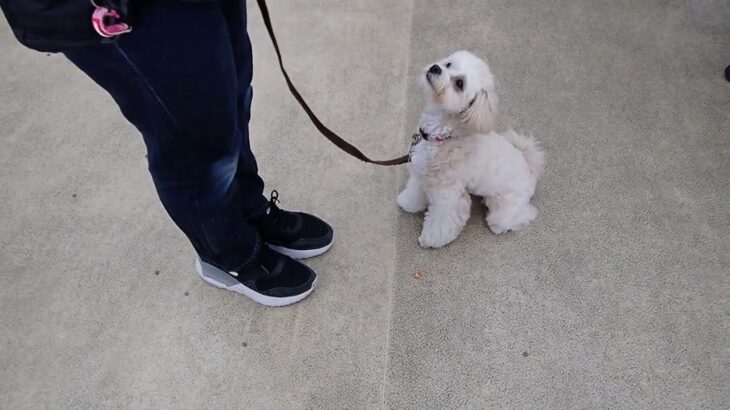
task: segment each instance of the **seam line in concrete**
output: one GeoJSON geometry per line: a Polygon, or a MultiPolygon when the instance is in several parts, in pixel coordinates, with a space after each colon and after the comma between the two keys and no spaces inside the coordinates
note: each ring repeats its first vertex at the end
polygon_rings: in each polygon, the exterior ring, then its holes
{"type": "MultiPolygon", "coordinates": [[[[393,319],[394,300],[396,281],[395,275],[397,275],[397,249],[395,255],[396,262],[394,266],[389,293],[390,308],[388,314],[388,323],[385,344],[385,349],[383,363],[383,375],[381,383],[381,409],[386,409],[386,392],[388,377],[388,373],[390,346],[390,338],[393,319]]],[[[409,75],[412,33],[413,27],[413,17],[415,10],[415,0],[411,0],[410,5],[410,10],[408,22],[406,46],[405,51],[406,56],[404,66],[404,82],[402,94],[401,132],[401,136],[405,135],[406,127],[406,118],[408,110],[407,99],[409,84],[409,75]]],[[[396,211],[394,223],[397,223],[398,215],[398,211],[396,211]]],[[[397,244],[397,235],[394,240],[397,244]]]]}

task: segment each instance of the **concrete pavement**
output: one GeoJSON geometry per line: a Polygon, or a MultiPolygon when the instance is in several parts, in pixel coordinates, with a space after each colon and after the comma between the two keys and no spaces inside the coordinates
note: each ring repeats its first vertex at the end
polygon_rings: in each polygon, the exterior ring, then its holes
{"type": "Polygon", "coordinates": [[[730,62],[730,7],[721,1],[578,2],[505,0],[441,2],[436,0],[347,2],[296,0],[269,4],[291,76],[325,122],[374,157],[390,157],[405,150],[421,105],[413,76],[428,63],[463,47],[489,59],[499,85],[503,123],[532,133],[548,147],[548,168],[534,201],[540,212],[537,221],[519,233],[495,237],[483,226],[484,208],[475,205],[470,223],[454,245],[425,252],[415,243],[423,218],[399,212],[393,201],[407,170],[363,165],[344,155],[318,135],[286,90],[254,3],[248,5],[256,63],[252,141],[269,188],[279,189],[285,207],[308,209],[328,219],[338,232],[333,251],[309,263],[322,274],[314,296],[287,309],[265,309],[239,296],[206,286],[192,270],[192,248],[162,210],[146,171],[143,143],[106,95],[61,57],[31,52],[17,46],[4,21],[0,22],[0,255],[0,408],[396,408],[730,408],[730,246],[729,167],[730,89],[721,72],[730,62]]]}

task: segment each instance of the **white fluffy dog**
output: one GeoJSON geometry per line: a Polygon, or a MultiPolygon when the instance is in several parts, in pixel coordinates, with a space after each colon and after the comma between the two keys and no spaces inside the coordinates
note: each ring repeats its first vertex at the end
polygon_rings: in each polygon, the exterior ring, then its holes
{"type": "Polygon", "coordinates": [[[482,197],[488,209],[486,220],[489,227],[495,234],[516,230],[534,220],[538,211],[529,203],[544,167],[544,154],[536,139],[510,131],[501,134],[494,131],[496,119],[497,99],[493,75],[485,62],[467,51],[460,51],[426,68],[419,82],[426,96],[426,104],[421,116],[420,129],[411,151],[410,175],[405,188],[397,197],[397,203],[404,211],[413,213],[427,210],[419,242],[422,247],[441,247],[456,239],[465,225],[470,214],[471,194],[482,197]]]}

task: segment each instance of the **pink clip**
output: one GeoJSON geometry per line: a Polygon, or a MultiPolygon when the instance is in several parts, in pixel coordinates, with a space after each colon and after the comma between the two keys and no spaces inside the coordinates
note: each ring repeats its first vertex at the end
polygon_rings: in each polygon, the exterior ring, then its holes
{"type": "Polygon", "coordinates": [[[96,7],[91,18],[92,25],[97,33],[102,37],[109,38],[131,32],[132,28],[127,24],[120,21],[121,17],[117,11],[115,10],[104,7],[96,7]],[[107,25],[107,20],[113,20],[117,21],[112,24],[107,25]]]}

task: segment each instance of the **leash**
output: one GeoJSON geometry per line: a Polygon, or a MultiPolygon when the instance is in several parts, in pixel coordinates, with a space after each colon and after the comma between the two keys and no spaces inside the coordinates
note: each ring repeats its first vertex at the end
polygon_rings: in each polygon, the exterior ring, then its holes
{"type": "Polygon", "coordinates": [[[357,148],[324,125],[314,113],[293,84],[283,64],[282,56],[279,47],[272,25],[267,5],[265,0],[257,0],[258,5],[262,15],[264,23],[274,47],[278,60],[279,66],[291,93],[308,116],[311,121],[321,134],[341,150],[358,159],[364,162],[384,166],[390,166],[403,164],[409,162],[409,155],[405,155],[400,157],[388,160],[372,160],[364,154],[357,148]]]}

